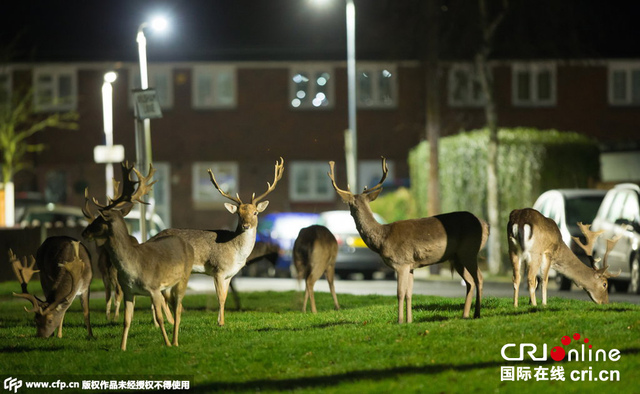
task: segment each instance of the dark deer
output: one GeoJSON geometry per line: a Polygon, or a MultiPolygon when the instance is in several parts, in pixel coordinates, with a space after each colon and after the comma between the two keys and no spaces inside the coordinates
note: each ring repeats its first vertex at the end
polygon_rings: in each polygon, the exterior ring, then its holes
{"type": "Polygon", "coordinates": [[[537,286],[537,275],[541,270],[542,280],[541,290],[543,306],[547,304],[547,289],[549,269],[553,268],[565,276],[573,280],[576,285],[585,290],[593,301],[599,304],[608,304],[608,278],[618,276],[608,272],[607,256],[618,240],[607,240],[607,247],[603,262],[603,267],[598,269],[596,265],[597,261],[592,257],[595,241],[602,231],[596,232],[590,231],[590,225],[578,224],[586,239],[586,244],[581,242],[579,238],[571,237],[584,250],[591,262],[591,267],[586,266],[571,250],[563,241],[562,236],[555,221],[546,217],[534,209],[526,208],[519,210],[513,210],[510,215],[507,230],[509,253],[513,268],[514,298],[514,307],[518,307],[518,295],[521,276],[520,272],[523,261],[527,272],[530,300],[531,305],[537,306],[535,290],[537,286]]]}
{"type": "Polygon", "coordinates": [[[83,232],[83,236],[90,240],[95,240],[98,246],[105,246],[118,273],[118,281],[122,287],[125,304],[124,329],[120,348],[125,351],[133,313],[134,295],[143,295],[151,297],[157,321],[161,329],[164,341],[167,346],[178,346],[178,338],[182,307],[182,302],[190,275],[193,261],[193,249],[180,238],[172,236],[155,238],[141,244],[133,241],[128,232],[124,218],[136,202],[143,203],[142,197],[149,192],[154,182],[148,183],[155,171],[151,165],[147,176],[143,177],[135,168],[122,164],[123,185],[121,194],[106,205],[101,205],[94,199],[94,203],[99,209],[99,216],[95,218],[83,232]],[[163,291],[171,291],[171,304],[175,318],[173,341],[169,341],[164,325],[162,310],[164,300],[163,291]],[[135,182],[130,179],[132,169],[140,180],[135,182]]]}
{"type": "Polygon", "coordinates": [[[266,192],[257,197],[254,193],[249,203],[243,203],[239,196],[232,197],[220,188],[212,171],[208,170],[212,184],[223,196],[233,202],[223,204],[230,213],[238,215],[238,224],[235,231],[219,230],[169,229],[158,233],[154,238],[160,238],[170,235],[179,237],[192,246],[195,253],[195,259],[193,265],[194,272],[206,274],[213,277],[219,304],[218,325],[224,325],[224,310],[230,282],[233,277],[244,267],[249,256],[254,248],[259,213],[263,212],[268,206],[268,201],[260,201],[274,190],[284,171],[284,160],[280,157],[280,162],[275,164],[274,180],[272,184],[267,182],[268,187],[266,192]]]}
{"type": "Polygon", "coordinates": [[[30,256],[31,263],[27,264],[26,257],[20,262],[11,250],[9,256],[16,276],[21,284],[23,293],[13,293],[14,296],[29,300],[33,305],[33,309],[26,311],[35,313],[35,319],[38,337],[49,337],[53,335],[56,328],[58,328],[58,337],[62,339],[62,327],[65,314],[77,295],[80,295],[84,318],[89,338],[93,337],[90,322],[89,305],[90,285],[92,277],[91,260],[87,248],[78,241],[72,238],[63,236],[48,237],[37,250],[36,259],[30,256]],[[40,271],[40,283],[45,296],[44,301],[26,291],[27,284],[33,274],[40,271]],[[40,270],[33,270],[35,263],[40,270]]]}
{"type": "Polygon", "coordinates": [[[301,229],[297,238],[294,243],[293,252],[293,261],[298,273],[298,279],[305,278],[305,295],[303,303],[303,312],[306,312],[307,302],[310,298],[312,314],[317,312],[314,296],[314,286],[316,281],[325,273],[336,310],[340,309],[335,290],[334,283],[336,258],[338,251],[338,246],[336,238],[326,227],[319,225],[313,225],[308,227],[301,229]]]}
{"type": "Polygon", "coordinates": [[[411,300],[413,287],[413,269],[447,261],[451,261],[455,269],[466,283],[466,294],[463,317],[469,317],[474,287],[476,291],[476,299],[474,317],[479,319],[483,279],[477,263],[478,253],[485,244],[489,234],[489,225],[469,212],[455,212],[424,218],[399,221],[382,225],[375,220],[369,204],[376,199],[382,190],[382,185],[388,173],[385,157],[382,161],[383,174],[379,183],[371,189],[365,188],[361,194],[354,194],[349,190],[342,190],[336,185],[334,173],[334,162],[330,162],[329,176],[334,188],[343,201],[348,204],[359,233],[367,246],[382,257],[385,264],[397,272],[398,323],[403,323],[405,299],[407,304],[407,322],[412,322],[411,300]]]}

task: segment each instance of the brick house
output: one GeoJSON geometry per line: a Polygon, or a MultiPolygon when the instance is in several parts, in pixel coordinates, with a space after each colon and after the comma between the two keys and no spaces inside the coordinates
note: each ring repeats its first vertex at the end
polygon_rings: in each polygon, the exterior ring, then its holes
{"type": "MultiPolygon", "coordinates": [[[[234,225],[235,221],[222,207],[223,200],[210,183],[205,169],[212,167],[219,181],[246,199],[254,192],[261,193],[272,179],[275,160],[281,156],[285,159],[285,176],[270,197],[269,211],[319,211],[342,207],[327,178],[328,160],[336,160],[339,182],[345,182],[343,131],[347,128],[347,96],[346,63],[342,61],[297,62],[279,61],[249,61],[245,62],[200,62],[150,63],[150,85],[157,90],[164,117],[151,121],[153,164],[158,168],[156,190],[157,210],[172,227],[210,228],[234,225]]],[[[13,63],[0,68],[0,98],[7,98],[23,84],[33,86],[36,109],[42,112],[76,110],[80,115],[79,130],[47,130],[36,135],[32,141],[47,145],[46,151],[32,157],[34,167],[15,176],[16,190],[45,192],[61,203],[81,206],[85,185],[99,198],[105,195],[105,167],[93,161],[93,146],[104,144],[101,93],[104,73],[113,69],[119,73],[114,86],[114,143],[124,145],[126,160],[135,161],[133,105],[130,92],[138,82],[138,64],[118,62],[83,62],[79,63],[13,63]]],[[[606,149],[638,150],[640,141],[640,60],[595,60],[496,61],[492,63],[500,127],[526,126],[580,132],[598,139],[606,149]]],[[[378,182],[381,154],[391,163],[388,185],[408,185],[407,152],[424,138],[425,89],[424,66],[418,61],[371,62],[357,61],[359,184],[378,182]]],[[[482,100],[470,63],[443,63],[441,83],[441,124],[443,136],[483,126],[484,120],[482,100]]],[[[633,153],[625,163],[632,163],[639,157],[633,153]]]]}

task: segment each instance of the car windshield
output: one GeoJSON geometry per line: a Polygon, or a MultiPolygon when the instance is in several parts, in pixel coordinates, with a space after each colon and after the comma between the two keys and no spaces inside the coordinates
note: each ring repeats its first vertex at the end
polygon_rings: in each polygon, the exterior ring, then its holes
{"type": "Polygon", "coordinates": [[[592,222],[596,215],[604,196],[581,196],[583,197],[570,198],[566,200],[566,224],[573,226],[579,222],[588,223],[592,222]]]}

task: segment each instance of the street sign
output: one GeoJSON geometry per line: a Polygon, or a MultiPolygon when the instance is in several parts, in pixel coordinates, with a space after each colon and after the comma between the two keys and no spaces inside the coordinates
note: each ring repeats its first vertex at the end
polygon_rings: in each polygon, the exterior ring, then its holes
{"type": "Polygon", "coordinates": [[[94,161],[97,163],[119,163],[124,161],[124,145],[100,145],[94,147],[94,161]]]}
{"type": "Polygon", "coordinates": [[[151,89],[141,90],[137,89],[133,91],[135,110],[135,115],[137,119],[153,119],[162,117],[162,113],[155,89],[149,88],[151,89]]]}

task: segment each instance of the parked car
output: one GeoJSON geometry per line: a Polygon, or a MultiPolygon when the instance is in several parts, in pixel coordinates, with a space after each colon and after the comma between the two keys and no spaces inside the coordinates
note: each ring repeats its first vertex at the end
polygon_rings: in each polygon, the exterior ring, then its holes
{"type": "Polygon", "coordinates": [[[318,219],[318,215],[313,213],[289,212],[284,213],[270,213],[260,218],[258,224],[256,242],[263,242],[274,243],[278,244],[281,250],[281,254],[277,260],[271,276],[295,276],[295,270],[292,263],[292,251],[294,242],[298,235],[300,229],[304,228],[317,223],[318,219]]]}
{"type": "Polygon", "coordinates": [[[615,273],[620,269],[620,276],[609,279],[616,291],[629,291],[635,294],[640,294],[640,255],[638,251],[640,243],[640,186],[633,184],[619,184],[607,192],[591,228],[597,231],[604,231],[597,241],[594,250],[594,255],[602,258],[606,251],[606,240],[621,237],[608,255],[609,272],[615,273]]]}
{"type": "MultiPolygon", "coordinates": [[[[533,208],[537,210],[545,216],[555,221],[559,228],[562,235],[563,242],[571,248],[571,249],[584,264],[590,266],[590,261],[582,249],[575,243],[571,237],[580,237],[584,242],[584,237],[577,225],[578,221],[587,224],[593,222],[599,207],[606,193],[604,190],[584,189],[555,189],[542,193],[534,204],[533,208]]],[[[572,282],[571,280],[551,269],[548,277],[554,278],[559,284],[561,290],[570,290],[572,282]]]]}
{"type": "MultiPolygon", "coordinates": [[[[337,210],[324,212],[320,214],[318,223],[327,227],[335,236],[338,242],[338,253],[335,268],[336,273],[342,277],[347,277],[352,274],[358,273],[362,273],[365,279],[373,279],[374,272],[382,272],[386,274],[391,274],[392,270],[384,264],[379,255],[368,248],[358,233],[354,220],[348,210],[337,210]]],[[[384,220],[378,215],[374,213],[374,216],[378,222],[384,223],[384,220]]]]}

